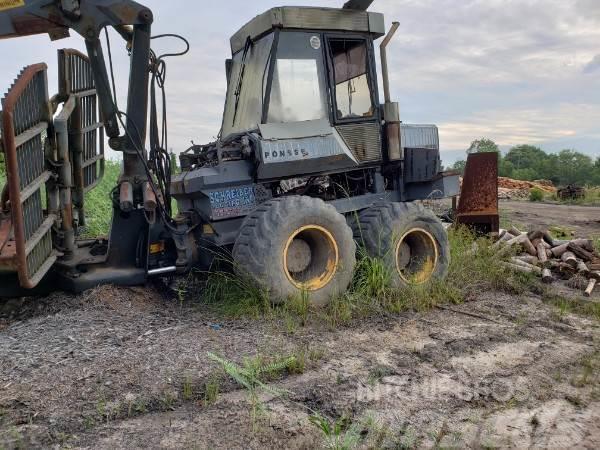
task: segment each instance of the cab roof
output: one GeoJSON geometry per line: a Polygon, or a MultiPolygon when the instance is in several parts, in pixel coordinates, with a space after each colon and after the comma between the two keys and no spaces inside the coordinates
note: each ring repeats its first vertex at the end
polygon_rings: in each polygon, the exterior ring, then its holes
{"type": "Polygon", "coordinates": [[[288,6],[286,7],[275,7],[256,17],[241,28],[231,39],[232,55],[243,49],[248,38],[254,40],[275,29],[318,30],[359,32],[372,34],[375,39],[385,35],[384,15],[380,13],[348,9],[342,9],[315,7],[298,7],[288,6]]]}

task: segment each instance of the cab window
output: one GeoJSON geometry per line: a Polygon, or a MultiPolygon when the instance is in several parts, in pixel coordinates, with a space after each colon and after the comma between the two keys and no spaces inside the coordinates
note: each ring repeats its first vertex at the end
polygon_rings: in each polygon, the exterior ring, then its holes
{"type": "Polygon", "coordinates": [[[256,42],[248,41],[244,49],[238,52],[233,58],[230,73],[228,89],[222,127],[222,133],[223,137],[236,133],[254,129],[261,123],[265,88],[264,75],[268,69],[269,59],[273,43],[273,34],[264,37],[256,42]]]}
{"type": "Polygon", "coordinates": [[[343,120],[374,117],[373,99],[369,79],[367,44],[365,40],[332,39],[329,41],[334,75],[335,89],[336,116],[338,120],[343,120]]]}

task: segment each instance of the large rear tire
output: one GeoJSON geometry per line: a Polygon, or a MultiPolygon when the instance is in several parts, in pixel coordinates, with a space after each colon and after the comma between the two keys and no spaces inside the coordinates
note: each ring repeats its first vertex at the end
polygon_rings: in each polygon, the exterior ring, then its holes
{"type": "Polygon", "coordinates": [[[362,212],[353,226],[354,235],[358,245],[363,247],[369,256],[381,258],[389,269],[392,287],[399,288],[414,285],[421,285],[435,279],[444,279],[448,273],[450,261],[450,248],[447,234],[441,222],[433,213],[422,206],[412,203],[384,203],[362,212]]]}
{"type": "Polygon", "coordinates": [[[308,197],[294,196],[279,198],[266,202],[246,218],[233,249],[233,256],[236,271],[241,275],[250,276],[263,286],[270,294],[274,303],[282,303],[294,296],[306,293],[313,305],[324,306],[335,296],[345,292],[351,283],[356,262],[356,248],[352,232],[343,215],[339,214],[335,208],[318,199],[308,197]]]}

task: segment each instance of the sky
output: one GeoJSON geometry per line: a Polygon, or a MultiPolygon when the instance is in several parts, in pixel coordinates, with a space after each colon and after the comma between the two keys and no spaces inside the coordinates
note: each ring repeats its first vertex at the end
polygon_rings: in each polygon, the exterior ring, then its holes
{"type": "MultiPolygon", "coordinates": [[[[483,137],[494,139],[504,150],[518,144],[535,144],[550,152],[570,147],[600,158],[600,0],[376,0],[370,10],[384,12],[388,27],[394,19],[402,24],[388,51],[392,97],[400,103],[402,121],[409,123],[433,123],[439,126],[443,160],[447,163],[463,157],[471,141],[483,137]]],[[[154,11],[154,33],[176,32],[185,36],[191,41],[191,52],[186,56],[169,60],[167,87],[169,99],[169,146],[176,151],[186,150],[190,142],[206,143],[214,139],[219,131],[226,88],[224,61],[230,54],[229,37],[251,18],[271,7],[289,4],[340,7],[345,0],[224,0],[220,2],[181,0],[140,0],[154,11]]],[[[4,93],[15,75],[26,65],[43,61],[49,63],[50,94],[56,91],[56,49],[70,47],[84,50],[83,39],[77,36],[53,43],[44,35],[0,42],[0,88],[4,93]]],[[[112,35],[113,52],[117,54],[116,68],[120,102],[124,105],[128,70],[126,54],[117,36],[112,35]]],[[[158,51],[180,48],[177,41],[162,41],[156,45],[158,51]]]]}

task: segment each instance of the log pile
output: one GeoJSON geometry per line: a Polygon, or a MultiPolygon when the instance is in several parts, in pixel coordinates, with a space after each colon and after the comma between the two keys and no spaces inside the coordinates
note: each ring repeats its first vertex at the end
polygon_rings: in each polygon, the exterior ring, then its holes
{"type": "Polygon", "coordinates": [[[535,188],[540,190],[548,194],[553,194],[557,192],[557,190],[554,186],[551,181],[543,180],[537,180],[532,182],[512,179],[503,177],[499,177],[499,199],[505,199],[524,200],[529,198],[531,190],[535,188]]]}
{"type": "Polygon", "coordinates": [[[526,233],[514,228],[507,230],[501,230],[498,241],[494,245],[497,249],[498,255],[505,257],[518,249],[518,256],[511,257],[509,262],[502,263],[507,269],[539,275],[544,283],[550,284],[558,280],[570,281],[569,285],[581,287],[586,297],[591,297],[596,287],[600,282],[600,254],[595,250],[592,240],[584,239],[577,239],[568,241],[554,239],[547,230],[540,230],[526,233]]]}

